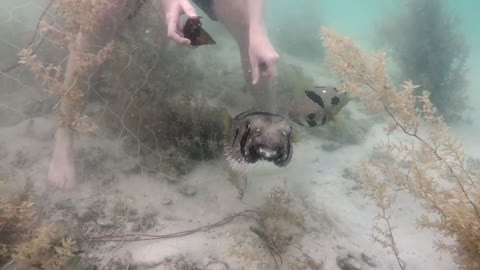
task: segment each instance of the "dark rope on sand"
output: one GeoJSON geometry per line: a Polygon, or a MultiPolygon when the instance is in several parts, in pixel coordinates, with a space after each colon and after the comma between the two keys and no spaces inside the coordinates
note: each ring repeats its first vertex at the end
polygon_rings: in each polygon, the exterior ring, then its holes
{"type": "Polygon", "coordinates": [[[229,223],[238,217],[242,217],[255,218],[248,214],[254,213],[260,216],[261,212],[256,210],[246,210],[241,212],[227,217],[215,223],[198,227],[194,229],[177,232],[168,234],[158,235],[154,234],[134,233],[113,234],[93,236],[82,238],[77,240],[101,242],[130,242],[145,241],[162,239],[166,239],[185,236],[193,234],[199,232],[205,232],[217,227],[219,227],[229,223]]]}
{"type": "MultiPolygon", "coordinates": [[[[263,212],[249,209],[227,217],[215,223],[188,230],[167,234],[159,235],[155,234],[133,233],[124,233],[93,236],[77,239],[76,240],[95,242],[135,242],[155,240],[166,239],[187,236],[199,232],[206,232],[214,228],[222,226],[229,223],[238,217],[243,217],[252,218],[258,221],[262,216],[263,212]],[[256,217],[248,214],[256,214],[256,217]]],[[[279,268],[279,264],[283,264],[283,260],[280,253],[277,249],[271,242],[266,235],[253,227],[250,227],[250,230],[255,233],[266,246],[275,264],[277,270],[279,268]],[[276,260],[278,256],[280,263],[276,260]]]]}

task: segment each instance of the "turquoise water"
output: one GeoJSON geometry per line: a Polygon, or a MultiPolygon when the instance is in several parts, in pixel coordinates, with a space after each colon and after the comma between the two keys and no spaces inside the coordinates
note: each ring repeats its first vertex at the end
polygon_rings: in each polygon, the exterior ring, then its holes
{"type": "Polygon", "coordinates": [[[480,10],[480,2],[472,0],[464,0],[462,1],[450,1],[450,7],[460,18],[462,22],[462,28],[471,46],[471,52],[469,60],[469,66],[470,70],[469,74],[469,78],[471,82],[470,88],[473,98],[471,101],[472,105],[476,107],[480,107],[480,95],[479,91],[480,81],[480,29],[479,24],[480,20],[478,16],[478,10],[480,10]]]}
{"type": "MultiPolygon", "coordinates": [[[[376,36],[375,29],[387,19],[390,14],[395,14],[405,8],[404,1],[388,0],[367,0],[363,1],[347,0],[321,0],[317,1],[309,0],[296,1],[280,0],[278,1],[268,1],[267,16],[269,25],[273,31],[284,31],[285,29],[274,27],[279,24],[285,27],[285,23],[280,22],[289,21],[291,25],[297,25],[297,30],[306,25],[312,28],[309,32],[313,39],[318,37],[318,27],[323,26],[332,27],[341,34],[354,37],[357,43],[368,49],[375,49],[374,42],[376,36]]],[[[469,81],[468,89],[472,98],[469,102],[475,110],[480,106],[480,95],[478,91],[480,83],[480,32],[478,12],[480,8],[480,1],[464,0],[457,1],[449,0],[446,5],[452,18],[457,17],[460,23],[460,30],[465,36],[471,48],[469,57],[467,61],[468,70],[467,77],[469,81]]],[[[299,51],[303,44],[298,44],[299,51]]]]}

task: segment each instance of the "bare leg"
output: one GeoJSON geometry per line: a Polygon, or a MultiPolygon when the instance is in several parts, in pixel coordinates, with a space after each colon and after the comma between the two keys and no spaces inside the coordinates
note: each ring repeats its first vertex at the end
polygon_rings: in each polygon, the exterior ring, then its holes
{"type": "MultiPolygon", "coordinates": [[[[81,59],[81,55],[85,53],[95,53],[113,38],[113,34],[124,21],[127,16],[131,13],[138,1],[136,0],[119,0],[110,2],[112,3],[104,9],[98,21],[98,27],[95,31],[83,34],[78,32],[74,46],[75,50],[70,51],[69,59],[67,64],[64,82],[64,86],[66,90],[76,88],[82,91],[86,91],[85,83],[87,76],[79,77],[75,74],[79,66],[81,59]]],[[[57,129],[55,136],[55,142],[53,154],[48,173],[48,179],[50,183],[58,187],[67,189],[74,187],[76,180],[76,174],[74,162],[74,153],[73,149],[74,143],[74,132],[69,126],[62,126],[57,129]]],[[[60,112],[62,116],[62,120],[68,124],[73,121],[73,107],[68,96],[63,96],[60,105],[60,112]]]]}
{"type": "MultiPolygon", "coordinates": [[[[55,135],[55,141],[53,154],[49,169],[48,176],[49,182],[60,188],[72,188],[75,183],[75,168],[73,158],[73,150],[74,132],[67,126],[59,126],[55,135]]],[[[77,64],[79,54],[73,51],[70,53],[65,75],[64,84],[65,89],[69,89],[75,87],[76,81],[73,77],[73,73],[77,64]]],[[[60,108],[59,108],[65,122],[71,123],[73,119],[73,109],[66,95],[61,99],[60,108]]],[[[77,46],[83,43],[83,36],[79,33],[75,42],[77,46]]]]}
{"type": "Polygon", "coordinates": [[[252,88],[254,97],[257,102],[257,109],[273,112],[277,111],[275,96],[275,86],[273,82],[267,78],[262,76],[256,85],[251,84],[252,79],[251,72],[251,68],[249,58],[249,29],[247,9],[244,1],[236,0],[214,0],[214,12],[219,21],[229,30],[236,42],[239,48],[240,55],[243,72],[248,85],[252,88]]]}

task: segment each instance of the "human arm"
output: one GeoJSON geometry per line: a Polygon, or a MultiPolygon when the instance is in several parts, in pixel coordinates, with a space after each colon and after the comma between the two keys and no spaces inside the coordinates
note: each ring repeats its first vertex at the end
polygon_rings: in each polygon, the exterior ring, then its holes
{"type": "Polygon", "coordinates": [[[245,0],[246,2],[246,6],[249,17],[249,25],[252,27],[251,30],[264,30],[264,23],[263,19],[264,9],[264,0],[245,0]]]}
{"type": "Polygon", "coordinates": [[[246,0],[246,7],[248,15],[248,19],[249,51],[249,57],[252,75],[252,84],[257,84],[258,81],[261,75],[270,77],[274,80],[277,76],[277,70],[276,65],[279,58],[278,54],[270,42],[264,22],[264,0],[246,0]]]}

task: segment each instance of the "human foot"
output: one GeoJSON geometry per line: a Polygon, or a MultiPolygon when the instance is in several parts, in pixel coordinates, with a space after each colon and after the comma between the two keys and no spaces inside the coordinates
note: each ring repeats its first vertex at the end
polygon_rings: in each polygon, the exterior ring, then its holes
{"type": "Polygon", "coordinates": [[[75,167],[73,159],[73,133],[70,129],[66,128],[59,128],[56,133],[55,138],[55,143],[53,155],[50,164],[48,175],[48,182],[59,188],[64,189],[70,189],[74,187],[76,182],[75,167]]]}

